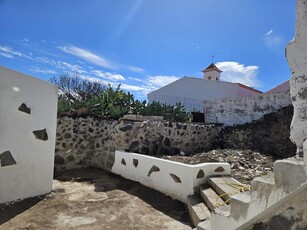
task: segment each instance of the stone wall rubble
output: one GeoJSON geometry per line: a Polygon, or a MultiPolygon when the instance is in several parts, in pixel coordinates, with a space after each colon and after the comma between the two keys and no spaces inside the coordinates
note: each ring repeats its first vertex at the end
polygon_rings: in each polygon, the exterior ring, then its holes
{"type": "Polygon", "coordinates": [[[216,144],[216,148],[248,149],[255,150],[260,152],[264,154],[268,154],[273,156],[277,158],[284,158],[294,156],[296,151],[296,146],[291,141],[289,137],[290,133],[290,125],[293,115],[293,108],[291,105],[281,109],[276,112],[264,115],[261,119],[247,124],[239,125],[232,127],[227,127],[222,130],[219,136],[219,140],[216,144]]]}
{"type": "Polygon", "coordinates": [[[115,150],[125,150],[128,152],[140,153],[146,155],[190,155],[213,149],[225,148],[238,149],[252,149],[279,158],[283,158],[295,155],[296,148],[289,138],[290,132],[290,125],[293,113],[293,106],[288,106],[276,112],[266,115],[258,121],[247,124],[223,128],[217,125],[189,124],[164,121],[154,121],[150,120],[144,121],[134,121],[130,119],[117,121],[113,120],[105,120],[93,117],[81,118],[62,117],[58,118],[56,153],[55,162],[57,170],[94,166],[110,170],[114,162],[114,154],[115,150]]]}

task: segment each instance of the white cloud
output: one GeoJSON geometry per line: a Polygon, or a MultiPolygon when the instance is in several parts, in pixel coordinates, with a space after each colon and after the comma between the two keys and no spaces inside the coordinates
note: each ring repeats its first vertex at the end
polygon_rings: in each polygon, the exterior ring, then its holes
{"type": "Polygon", "coordinates": [[[140,86],[125,84],[121,84],[121,88],[128,91],[130,90],[133,91],[145,91],[146,89],[144,87],[140,86]]]}
{"type": "Polygon", "coordinates": [[[58,65],[60,69],[61,67],[65,69],[67,69],[73,72],[78,73],[86,73],[86,72],[81,66],[74,64],[69,63],[62,61],[57,61],[56,64],[57,62],[57,67],[58,65]]]}
{"type": "Polygon", "coordinates": [[[103,80],[99,79],[96,77],[89,76],[85,75],[79,75],[77,76],[85,80],[87,80],[93,82],[99,82],[105,84],[105,85],[110,84],[110,82],[103,80]]]}
{"type": "Polygon", "coordinates": [[[32,59],[32,57],[23,53],[22,53],[18,51],[13,50],[11,47],[5,46],[1,46],[0,44],[0,50],[2,54],[2,56],[10,58],[13,58],[15,56],[22,57],[30,59],[32,59]]]}
{"type": "Polygon", "coordinates": [[[0,55],[7,58],[14,58],[14,56],[8,53],[0,52],[0,55]]]}
{"type": "Polygon", "coordinates": [[[284,42],[284,40],[282,36],[277,34],[271,29],[271,30],[267,32],[264,36],[264,41],[266,45],[270,48],[273,48],[282,46],[284,42]]]}
{"type": "Polygon", "coordinates": [[[42,43],[46,43],[46,40],[41,40],[42,43]]]}
{"type": "Polygon", "coordinates": [[[113,82],[101,79],[97,79],[99,78],[89,76],[81,75],[80,77],[83,79],[94,82],[100,82],[106,85],[110,84],[113,87],[118,87],[119,84],[121,84],[121,87],[119,88],[129,91],[146,91],[146,88],[144,86],[140,86],[127,84],[122,84],[117,82],[113,82]]]}
{"type": "Polygon", "coordinates": [[[81,66],[62,61],[56,61],[47,57],[38,57],[34,59],[39,62],[48,64],[53,66],[59,69],[60,69],[68,71],[75,73],[81,74],[82,73],[86,73],[86,72],[81,66]]]}
{"type": "MultiPolygon", "coordinates": [[[[175,76],[158,75],[156,76],[151,76],[147,77],[146,82],[147,83],[136,87],[138,87],[137,89],[135,86],[135,91],[141,91],[141,93],[145,96],[149,93],[175,81],[179,79],[179,78],[175,76]]],[[[132,79],[137,80],[134,78],[129,78],[132,79]]],[[[139,80],[144,81],[144,80],[139,79],[139,80]]],[[[131,90],[133,90],[132,88],[131,90]]]]}
{"type": "Polygon", "coordinates": [[[272,28],[271,30],[270,30],[264,35],[267,36],[268,36],[272,34],[273,32],[272,28]]]}
{"type": "Polygon", "coordinates": [[[222,80],[231,82],[240,83],[247,85],[251,87],[256,87],[260,85],[260,83],[258,79],[257,78],[259,67],[260,66],[256,66],[250,65],[252,66],[246,66],[237,62],[232,62],[230,61],[226,62],[220,62],[216,63],[216,66],[224,72],[220,75],[222,80]]]}
{"type": "Polygon", "coordinates": [[[139,82],[143,82],[143,80],[139,78],[131,77],[128,78],[131,80],[133,80],[139,82]]]}
{"type": "Polygon", "coordinates": [[[32,67],[31,66],[30,71],[39,73],[48,74],[57,74],[57,72],[53,70],[49,69],[42,69],[38,67],[32,67]]]}
{"type": "Polygon", "coordinates": [[[74,46],[70,45],[70,46],[57,47],[61,50],[66,53],[71,54],[75,56],[79,57],[93,64],[103,67],[111,69],[114,69],[114,66],[107,60],[103,57],[84,49],[74,46]]]}
{"type": "Polygon", "coordinates": [[[25,38],[24,38],[19,41],[23,42],[29,42],[29,39],[25,38]]]}
{"type": "Polygon", "coordinates": [[[154,86],[158,87],[162,87],[175,81],[179,79],[179,78],[175,76],[170,76],[158,75],[156,76],[149,76],[148,78],[148,82],[152,84],[154,86]]]}
{"type": "Polygon", "coordinates": [[[116,81],[125,80],[125,79],[122,75],[108,72],[104,72],[99,70],[94,70],[92,71],[91,72],[91,73],[99,77],[107,79],[112,81],[116,81]]]}
{"type": "Polygon", "coordinates": [[[137,73],[143,73],[145,70],[142,68],[134,66],[129,66],[129,70],[137,73]]]}

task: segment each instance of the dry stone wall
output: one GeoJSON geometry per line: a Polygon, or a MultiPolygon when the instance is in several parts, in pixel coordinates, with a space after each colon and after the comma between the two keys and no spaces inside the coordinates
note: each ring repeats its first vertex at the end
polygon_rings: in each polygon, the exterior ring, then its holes
{"type": "Polygon", "coordinates": [[[122,150],[149,155],[176,154],[191,154],[203,151],[211,148],[212,144],[217,137],[221,127],[214,125],[191,124],[162,121],[151,121],[151,120],[139,122],[123,120],[119,121],[111,120],[107,120],[91,117],[83,118],[62,117],[58,118],[55,164],[55,170],[61,170],[75,168],[88,167],[92,166],[110,170],[114,163],[114,158],[115,150],[122,150]]]}

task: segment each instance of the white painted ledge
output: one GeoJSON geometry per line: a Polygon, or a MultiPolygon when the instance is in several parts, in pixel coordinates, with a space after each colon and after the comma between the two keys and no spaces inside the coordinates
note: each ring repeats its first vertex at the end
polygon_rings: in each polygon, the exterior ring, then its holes
{"type": "Polygon", "coordinates": [[[111,171],[112,172],[130,180],[136,181],[146,186],[154,189],[181,201],[187,204],[187,196],[193,194],[195,187],[206,182],[208,176],[215,175],[230,175],[230,165],[227,163],[205,163],[194,165],[190,165],[153,157],[139,154],[120,151],[115,151],[115,161],[111,171]]]}

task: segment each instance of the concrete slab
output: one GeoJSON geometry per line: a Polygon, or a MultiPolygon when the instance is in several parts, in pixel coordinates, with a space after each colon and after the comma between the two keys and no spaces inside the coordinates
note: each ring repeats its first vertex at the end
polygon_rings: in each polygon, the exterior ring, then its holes
{"type": "Polygon", "coordinates": [[[197,230],[211,230],[211,221],[209,220],[205,220],[207,221],[200,222],[197,227],[197,230]]]}
{"type": "Polygon", "coordinates": [[[210,186],[214,189],[216,193],[220,195],[224,194],[224,195],[220,197],[229,204],[230,202],[230,197],[240,192],[240,187],[244,185],[243,184],[231,177],[210,177],[208,181],[210,186]]]}
{"type": "Polygon", "coordinates": [[[250,191],[246,191],[248,192],[242,192],[231,197],[231,214],[235,220],[236,219],[238,218],[243,215],[242,214],[242,213],[246,213],[251,201],[251,196],[250,191]]]}
{"type": "Polygon", "coordinates": [[[200,194],[204,202],[209,209],[211,211],[215,209],[217,207],[226,205],[226,204],[212,188],[207,188],[201,187],[200,190],[200,194]]]}
{"type": "Polygon", "coordinates": [[[294,158],[290,158],[276,161],[274,165],[274,171],[276,186],[279,187],[283,187],[283,189],[287,192],[293,191],[303,183],[307,181],[307,174],[306,169],[304,165],[304,161],[301,157],[298,157],[294,158]]]}

